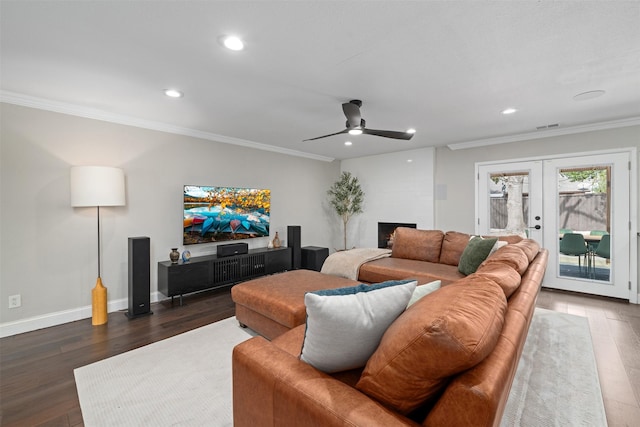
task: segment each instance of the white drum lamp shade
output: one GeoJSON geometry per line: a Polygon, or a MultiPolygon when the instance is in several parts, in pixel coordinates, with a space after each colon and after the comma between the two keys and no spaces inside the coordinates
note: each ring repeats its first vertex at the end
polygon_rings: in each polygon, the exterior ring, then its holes
{"type": "Polygon", "coordinates": [[[71,174],[70,178],[71,188],[71,207],[104,206],[121,206],[125,205],[125,192],[124,171],[120,168],[97,166],[76,166],[71,168],[71,174]]]}
{"type": "Polygon", "coordinates": [[[101,277],[100,234],[100,206],[125,206],[125,186],[123,170],[118,168],[97,166],[77,166],[71,168],[70,177],[71,207],[97,207],[97,242],[98,264],[98,275],[95,287],[92,291],[92,325],[102,325],[108,322],[107,301],[107,289],[103,286],[101,277]]]}

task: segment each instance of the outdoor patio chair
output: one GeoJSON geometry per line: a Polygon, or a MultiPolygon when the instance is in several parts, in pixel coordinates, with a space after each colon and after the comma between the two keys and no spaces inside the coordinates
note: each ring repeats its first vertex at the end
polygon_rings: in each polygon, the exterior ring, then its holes
{"type": "Polygon", "coordinates": [[[607,234],[602,236],[602,238],[599,243],[595,250],[595,255],[601,257],[601,258],[610,259],[610,236],[611,235],[607,234]]]}
{"type": "MultiPolygon", "coordinates": [[[[591,230],[589,234],[591,236],[600,236],[609,235],[608,231],[602,230],[591,230]]],[[[590,252],[595,253],[596,248],[597,248],[599,242],[597,241],[587,241],[587,244],[589,248],[590,252]]]]}
{"type": "Polygon", "coordinates": [[[559,252],[565,255],[578,256],[579,270],[581,274],[581,256],[585,255],[585,263],[589,252],[587,245],[583,235],[578,233],[565,233],[560,241],[560,245],[559,252]]]}

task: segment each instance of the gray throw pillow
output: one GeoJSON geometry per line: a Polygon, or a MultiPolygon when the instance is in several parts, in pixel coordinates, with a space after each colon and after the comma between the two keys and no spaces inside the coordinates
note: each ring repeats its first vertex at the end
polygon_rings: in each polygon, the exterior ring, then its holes
{"type": "Polygon", "coordinates": [[[400,281],[391,281],[370,285],[363,284],[352,287],[309,292],[304,295],[307,315],[306,328],[300,359],[322,371],[330,373],[363,367],[376,349],[382,336],[391,323],[403,312],[417,285],[416,280],[404,280],[400,281]]]}

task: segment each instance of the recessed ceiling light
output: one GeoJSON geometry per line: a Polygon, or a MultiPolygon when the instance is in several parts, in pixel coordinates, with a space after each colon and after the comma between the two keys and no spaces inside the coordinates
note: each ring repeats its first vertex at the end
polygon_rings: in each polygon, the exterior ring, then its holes
{"type": "Polygon", "coordinates": [[[229,49],[235,51],[239,51],[244,49],[244,45],[243,41],[239,38],[235,36],[227,36],[222,39],[223,43],[224,46],[229,49]]]}
{"type": "Polygon", "coordinates": [[[414,161],[411,159],[407,159],[407,163],[411,163],[414,161]]]}
{"type": "Polygon", "coordinates": [[[411,128],[407,130],[406,133],[413,134],[417,133],[416,132],[416,130],[417,129],[411,128]]]}
{"type": "Polygon", "coordinates": [[[361,135],[363,133],[362,129],[356,128],[357,129],[352,129],[347,132],[351,135],[361,135]]]}
{"type": "Polygon", "coordinates": [[[595,90],[593,91],[589,91],[578,94],[573,97],[574,101],[579,101],[591,99],[599,97],[607,93],[603,90],[595,90]]]}
{"type": "Polygon", "coordinates": [[[501,111],[501,114],[506,115],[514,114],[514,113],[518,111],[517,109],[510,107],[501,111]]]}
{"type": "Polygon", "coordinates": [[[344,145],[347,146],[351,146],[352,144],[352,142],[350,141],[345,141],[344,145]]]}
{"type": "Polygon", "coordinates": [[[179,98],[183,96],[183,93],[175,89],[166,89],[164,92],[166,96],[173,98],[179,98]]]}

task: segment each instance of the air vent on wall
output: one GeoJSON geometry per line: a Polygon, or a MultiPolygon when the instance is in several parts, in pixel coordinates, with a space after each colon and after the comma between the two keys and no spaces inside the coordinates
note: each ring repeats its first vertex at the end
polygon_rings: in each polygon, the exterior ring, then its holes
{"type": "Polygon", "coordinates": [[[538,130],[550,129],[559,127],[559,124],[557,123],[553,124],[552,124],[540,126],[536,127],[537,131],[538,130]]]}

